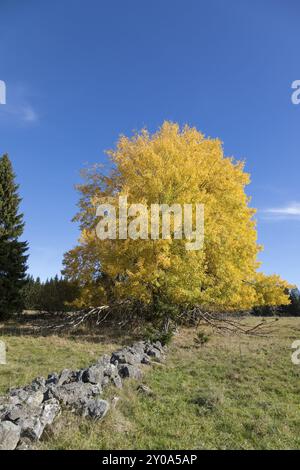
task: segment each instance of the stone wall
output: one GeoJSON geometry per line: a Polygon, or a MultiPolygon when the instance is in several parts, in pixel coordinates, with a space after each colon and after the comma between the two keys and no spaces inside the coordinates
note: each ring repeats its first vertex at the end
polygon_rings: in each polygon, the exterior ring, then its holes
{"type": "Polygon", "coordinates": [[[99,420],[103,418],[109,410],[110,406],[109,402],[100,397],[104,388],[111,384],[118,388],[122,387],[124,379],[129,378],[140,380],[142,375],[141,364],[146,364],[150,365],[152,360],[161,360],[165,354],[165,350],[159,341],[153,344],[145,341],[135,342],[131,347],[126,347],[113,353],[111,356],[105,355],[99,358],[97,362],[84,369],[76,370],[64,369],[59,374],[53,373],[46,378],[40,377],[35,378],[30,385],[22,387],[10,389],[8,396],[0,397],[0,450],[26,449],[31,447],[32,443],[40,439],[45,429],[53,423],[64,407],[66,407],[79,414],[90,419],[99,420]]]}

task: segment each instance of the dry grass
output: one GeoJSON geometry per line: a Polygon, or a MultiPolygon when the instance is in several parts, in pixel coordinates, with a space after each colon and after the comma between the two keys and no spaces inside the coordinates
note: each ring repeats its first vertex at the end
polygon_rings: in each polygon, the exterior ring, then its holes
{"type": "Polygon", "coordinates": [[[65,332],[59,335],[40,328],[44,323],[48,325],[50,321],[48,316],[36,315],[26,316],[0,324],[0,340],[5,341],[7,352],[7,365],[0,365],[0,394],[4,393],[11,387],[27,384],[34,378],[40,375],[45,376],[49,373],[67,368],[80,368],[96,360],[102,354],[109,353],[134,339],[134,335],[121,330],[113,334],[111,328],[98,330],[88,329],[84,326],[75,331],[65,332]]]}

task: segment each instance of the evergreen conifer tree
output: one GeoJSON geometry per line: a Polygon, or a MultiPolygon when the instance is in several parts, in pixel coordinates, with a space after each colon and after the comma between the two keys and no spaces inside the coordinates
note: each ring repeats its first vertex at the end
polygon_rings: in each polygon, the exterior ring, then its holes
{"type": "Polygon", "coordinates": [[[21,200],[18,194],[18,186],[15,182],[15,177],[12,166],[8,155],[3,155],[0,159],[0,318],[4,318],[10,314],[22,311],[23,307],[23,288],[26,281],[26,265],[27,257],[26,252],[28,248],[27,243],[19,240],[24,230],[23,216],[19,211],[19,207],[21,200]]]}

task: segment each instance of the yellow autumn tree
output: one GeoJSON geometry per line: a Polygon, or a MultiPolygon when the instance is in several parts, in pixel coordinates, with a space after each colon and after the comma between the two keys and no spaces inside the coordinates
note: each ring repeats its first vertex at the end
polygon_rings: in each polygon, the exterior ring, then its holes
{"type": "MultiPolygon", "coordinates": [[[[177,124],[165,122],[159,130],[152,135],[145,129],[130,138],[121,135],[115,149],[108,152],[112,163],[112,170],[108,176],[98,164],[85,173],[85,182],[77,188],[81,193],[79,212],[75,218],[80,224],[81,236],[79,245],[64,255],[65,276],[79,281],[82,287],[82,294],[78,302],[80,306],[97,304],[115,299],[137,299],[147,303],[153,303],[159,298],[172,305],[190,306],[198,304],[205,308],[226,310],[245,309],[268,302],[274,305],[288,303],[288,298],[284,291],[287,286],[280,278],[266,277],[256,272],[259,266],[257,256],[261,248],[257,243],[256,223],[253,218],[255,210],[249,206],[250,201],[244,190],[249,183],[249,175],[245,172],[243,163],[224,156],[221,140],[207,138],[196,129],[186,126],[181,129],[177,124]],[[147,208],[149,225],[151,220],[150,209],[152,204],[203,204],[205,213],[204,244],[202,249],[186,250],[187,238],[176,239],[174,217],[171,217],[171,237],[163,240],[160,228],[158,239],[144,238],[111,239],[101,240],[97,237],[96,229],[99,219],[96,215],[97,207],[105,202],[114,205],[118,217],[118,201],[121,196],[127,198],[128,205],[140,203],[147,208]]],[[[193,212],[193,225],[197,221],[193,212]]]]}

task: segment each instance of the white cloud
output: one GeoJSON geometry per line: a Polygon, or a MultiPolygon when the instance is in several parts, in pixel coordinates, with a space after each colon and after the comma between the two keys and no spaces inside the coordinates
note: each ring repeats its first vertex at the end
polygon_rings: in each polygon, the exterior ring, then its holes
{"type": "Polygon", "coordinates": [[[11,105],[7,104],[2,106],[1,105],[0,114],[0,119],[5,122],[15,121],[23,123],[33,123],[38,121],[38,114],[30,104],[15,105],[17,104],[11,105]]]}
{"type": "Polygon", "coordinates": [[[262,211],[262,212],[267,216],[263,218],[281,220],[285,219],[294,220],[300,220],[300,203],[298,202],[293,202],[281,207],[269,208],[262,211]]]}
{"type": "Polygon", "coordinates": [[[38,120],[38,116],[36,112],[31,105],[25,105],[23,108],[23,112],[22,119],[26,122],[35,122],[38,120]]]}
{"type": "Polygon", "coordinates": [[[31,103],[31,95],[25,87],[21,85],[17,86],[10,86],[6,82],[6,104],[0,105],[0,124],[13,124],[17,123],[26,124],[31,124],[35,123],[39,120],[39,116],[33,105],[31,103]]]}

